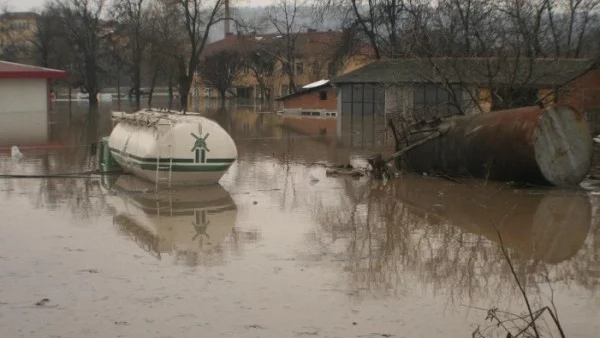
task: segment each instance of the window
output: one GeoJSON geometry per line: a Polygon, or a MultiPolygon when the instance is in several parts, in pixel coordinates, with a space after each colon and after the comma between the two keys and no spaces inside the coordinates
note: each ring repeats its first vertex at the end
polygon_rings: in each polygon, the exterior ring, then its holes
{"type": "Polygon", "coordinates": [[[320,91],[319,94],[320,100],[327,100],[327,91],[320,91]]]}
{"type": "Polygon", "coordinates": [[[298,75],[302,75],[304,71],[304,67],[303,63],[299,62],[295,64],[295,74],[298,75]]]}

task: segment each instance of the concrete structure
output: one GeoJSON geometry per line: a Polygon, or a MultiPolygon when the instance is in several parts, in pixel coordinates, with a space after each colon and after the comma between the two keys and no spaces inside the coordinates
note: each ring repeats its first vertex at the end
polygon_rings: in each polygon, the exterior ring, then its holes
{"type": "Polygon", "coordinates": [[[51,110],[50,89],[50,80],[55,79],[66,78],[68,74],[64,71],[14,63],[0,61],[0,103],[0,114],[4,113],[27,112],[43,112],[44,118],[50,108],[51,110]]]}
{"type": "Polygon", "coordinates": [[[282,102],[283,108],[277,112],[284,117],[283,122],[283,126],[305,134],[335,135],[337,123],[337,113],[336,109],[337,103],[336,94],[329,80],[321,80],[305,86],[298,92],[278,98],[277,101],[282,102]]]}
{"type": "Polygon", "coordinates": [[[593,61],[585,59],[469,58],[426,58],[422,59],[403,59],[379,61],[331,80],[338,92],[338,134],[346,144],[372,146],[382,145],[392,140],[386,122],[389,118],[401,124],[410,124],[423,119],[428,120],[453,115],[469,115],[496,110],[535,105],[539,103],[565,103],[587,114],[600,108],[600,72],[593,61]]]}

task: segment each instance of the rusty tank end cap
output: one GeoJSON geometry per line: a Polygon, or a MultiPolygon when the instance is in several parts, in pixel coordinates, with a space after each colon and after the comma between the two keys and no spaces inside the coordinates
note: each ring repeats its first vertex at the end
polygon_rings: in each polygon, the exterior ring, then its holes
{"type": "Polygon", "coordinates": [[[591,166],[593,149],[593,142],[587,122],[577,110],[567,106],[548,106],[540,117],[533,136],[533,143],[536,161],[543,176],[552,184],[556,186],[571,186],[579,184],[586,176],[591,166]]]}

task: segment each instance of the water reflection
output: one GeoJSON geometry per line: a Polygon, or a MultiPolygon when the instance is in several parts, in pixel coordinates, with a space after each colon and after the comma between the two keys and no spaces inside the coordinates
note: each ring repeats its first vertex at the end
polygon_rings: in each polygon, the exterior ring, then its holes
{"type": "Polygon", "coordinates": [[[375,182],[346,181],[337,206],[326,206],[322,203],[315,208],[314,217],[321,226],[314,239],[324,248],[342,248],[347,271],[351,272],[353,288],[358,291],[393,292],[401,291],[407,285],[416,283],[450,295],[452,300],[487,300],[496,297],[516,296],[512,276],[499,247],[497,228],[514,262],[521,280],[534,290],[549,280],[576,283],[593,290],[598,286],[600,277],[589,272],[600,270],[600,259],[596,253],[600,250],[600,228],[596,219],[592,217],[590,198],[583,190],[516,190],[503,185],[487,184],[484,188],[480,182],[458,184],[440,179],[415,177],[410,175],[386,184],[375,182]]]}
{"type": "Polygon", "coordinates": [[[106,196],[107,204],[113,209],[114,215],[113,222],[121,234],[130,238],[146,251],[161,259],[164,253],[173,254],[176,260],[191,266],[202,264],[214,264],[222,255],[222,244],[231,234],[236,220],[237,208],[229,193],[219,185],[196,187],[179,187],[168,190],[153,191],[154,185],[131,176],[120,176],[111,187],[110,193],[106,196]]]}
{"type": "Polygon", "coordinates": [[[6,113],[0,114],[0,149],[8,149],[13,145],[17,145],[21,147],[42,146],[46,145],[49,141],[49,131],[48,116],[46,111],[38,111],[36,112],[26,112],[6,113]]]}

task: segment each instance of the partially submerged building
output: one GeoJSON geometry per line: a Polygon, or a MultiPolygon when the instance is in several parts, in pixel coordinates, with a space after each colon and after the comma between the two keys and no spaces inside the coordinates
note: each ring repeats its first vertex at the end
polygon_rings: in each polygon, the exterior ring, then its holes
{"type": "Polygon", "coordinates": [[[3,61],[0,61],[0,103],[0,113],[13,112],[42,112],[45,114],[51,107],[51,80],[56,79],[62,79],[68,76],[67,71],[46,68],[3,61]]]}
{"type": "Polygon", "coordinates": [[[385,122],[390,118],[399,123],[405,124],[458,114],[463,115],[476,114],[493,110],[556,102],[568,104],[588,114],[593,119],[600,106],[600,71],[595,62],[586,59],[445,58],[381,60],[331,80],[337,91],[337,135],[348,145],[378,146],[391,141],[391,134],[385,122]]]}
{"type": "Polygon", "coordinates": [[[276,100],[282,104],[282,108],[277,113],[283,116],[283,126],[299,132],[305,134],[313,135],[317,134],[324,135],[335,135],[337,128],[337,102],[336,93],[329,80],[320,80],[304,86],[298,92],[282,96],[276,100]]]}
{"type": "Polygon", "coordinates": [[[51,96],[50,83],[52,79],[58,79],[67,77],[67,72],[58,70],[0,61],[0,123],[3,127],[0,133],[0,150],[12,145],[24,146],[48,146],[49,134],[49,112],[51,108],[51,96]],[[14,127],[19,124],[19,128],[14,127]]]}

